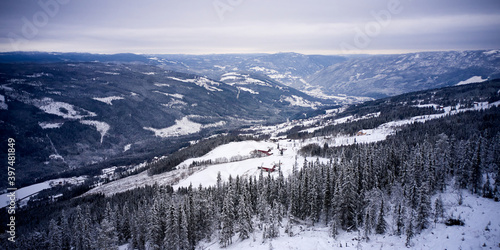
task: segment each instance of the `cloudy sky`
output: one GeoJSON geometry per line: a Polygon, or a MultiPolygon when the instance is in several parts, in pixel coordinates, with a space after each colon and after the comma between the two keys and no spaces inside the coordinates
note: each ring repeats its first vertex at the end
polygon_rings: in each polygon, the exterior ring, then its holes
{"type": "Polygon", "coordinates": [[[500,49],[500,0],[310,0],[306,1],[292,0],[41,0],[1,0],[0,5],[0,51],[30,51],[116,53],[126,52],[139,53],[176,53],[199,54],[222,53],[255,53],[296,52],[308,54],[376,53],[399,53],[419,51],[493,49],[500,49]]]}

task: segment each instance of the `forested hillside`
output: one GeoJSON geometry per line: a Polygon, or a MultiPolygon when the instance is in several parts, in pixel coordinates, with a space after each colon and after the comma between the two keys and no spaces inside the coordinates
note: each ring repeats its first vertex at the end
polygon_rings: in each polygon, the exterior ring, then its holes
{"type": "MultiPolygon", "coordinates": [[[[470,226],[471,219],[451,210],[464,205],[464,196],[472,195],[478,204],[487,199],[498,201],[500,197],[500,109],[497,104],[485,109],[472,110],[403,126],[384,140],[373,143],[357,143],[345,146],[334,146],[313,144],[304,146],[297,154],[310,157],[294,165],[291,174],[285,176],[280,168],[277,172],[260,172],[260,176],[232,176],[226,181],[219,176],[215,185],[174,189],[170,186],[152,185],[109,196],[99,195],[85,196],[65,202],[49,203],[19,211],[19,238],[16,244],[19,249],[113,249],[126,244],[135,249],[184,249],[229,247],[253,241],[256,247],[265,248],[288,238],[303,237],[304,231],[327,227],[329,237],[327,245],[333,248],[345,243],[345,247],[370,247],[377,235],[390,236],[396,246],[421,247],[423,243],[414,241],[421,234],[430,234],[434,228],[470,226]],[[456,200],[450,201],[449,194],[455,194],[456,200]],[[348,244],[346,234],[354,237],[348,244]]],[[[449,243],[448,247],[460,246],[476,248],[498,244],[498,226],[492,217],[489,223],[462,237],[462,241],[449,243]]],[[[456,104],[465,101],[460,97],[465,87],[423,92],[404,97],[411,100],[415,95],[421,100],[439,97],[441,101],[456,104]]],[[[465,98],[469,100],[489,98],[490,104],[499,100],[493,97],[500,95],[497,81],[485,86],[469,86],[469,94],[473,88],[497,90],[478,93],[465,98]]],[[[381,107],[391,102],[387,100],[377,104],[373,103],[357,106],[357,109],[381,107]]],[[[321,136],[332,135],[342,131],[333,126],[331,130],[321,130],[321,136]]],[[[296,137],[297,133],[289,133],[290,138],[296,137]]],[[[435,235],[442,238],[456,236],[435,235]]],[[[313,133],[306,136],[314,139],[313,133]]],[[[488,218],[496,214],[486,214],[488,218]]]]}

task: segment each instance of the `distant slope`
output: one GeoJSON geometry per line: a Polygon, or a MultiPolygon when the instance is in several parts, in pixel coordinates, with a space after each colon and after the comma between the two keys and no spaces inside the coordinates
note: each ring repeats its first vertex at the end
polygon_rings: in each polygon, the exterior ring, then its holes
{"type": "MultiPolygon", "coordinates": [[[[235,72],[240,73],[249,73],[258,74],[267,77],[280,83],[297,89],[301,91],[312,91],[316,89],[315,86],[311,86],[306,80],[311,75],[333,65],[346,61],[347,57],[331,55],[307,55],[289,52],[287,53],[265,54],[253,54],[187,55],[151,55],[150,58],[154,59],[164,68],[183,72],[187,72],[205,75],[216,79],[227,73],[235,72]]],[[[317,96],[321,96],[320,92],[317,96]]]]}
{"type": "Polygon", "coordinates": [[[341,94],[372,97],[377,98],[396,95],[408,92],[455,85],[473,77],[487,79],[500,78],[500,51],[494,50],[492,51],[471,51],[429,52],[395,55],[377,55],[351,59],[347,61],[333,65],[311,76],[307,80],[311,85],[316,86],[328,94],[341,94]]]}
{"type": "Polygon", "coordinates": [[[141,55],[129,53],[113,54],[101,54],[79,53],[60,53],[54,52],[50,53],[44,52],[8,52],[4,53],[0,53],[0,63],[19,63],[34,62],[38,63],[61,62],[130,62],[136,62],[147,63],[151,61],[145,57],[141,55]]]}
{"type": "MultiPolygon", "coordinates": [[[[488,51],[461,51],[427,52],[393,55],[333,56],[306,55],[295,53],[224,55],[153,55],[152,57],[163,67],[180,71],[206,75],[216,79],[227,73],[234,72],[240,73],[247,72],[264,75],[285,85],[290,86],[316,97],[329,98],[340,100],[342,96],[380,98],[415,91],[455,85],[461,82],[471,79],[492,79],[500,77],[500,51],[496,50],[488,51]]],[[[344,101],[349,103],[353,98],[344,101]]]]}
{"type": "MultiPolygon", "coordinates": [[[[98,60],[102,55],[87,55],[79,54],[68,62],[58,62],[72,57],[72,54],[35,53],[33,57],[25,57],[37,62],[26,63],[18,62],[0,64],[0,104],[1,138],[14,137],[18,142],[17,149],[23,158],[18,164],[20,176],[25,175],[18,183],[34,181],[34,178],[65,170],[106,161],[111,165],[137,163],[142,159],[165,154],[200,136],[223,132],[246,125],[281,122],[297,115],[311,111],[321,106],[320,100],[269,79],[264,79],[266,86],[254,85],[234,86],[203,76],[165,70],[153,64],[114,62],[75,62],[79,60],[98,60]]],[[[102,60],[134,60],[142,57],[134,55],[113,55],[102,60]]],[[[25,54],[20,53],[18,58],[24,58],[25,54]]]]}

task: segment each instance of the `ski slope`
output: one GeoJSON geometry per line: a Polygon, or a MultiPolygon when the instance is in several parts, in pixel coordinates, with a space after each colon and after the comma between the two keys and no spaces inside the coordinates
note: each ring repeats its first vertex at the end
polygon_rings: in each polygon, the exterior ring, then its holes
{"type": "MultiPolygon", "coordinates": [[[[182,187],[186,187],[192,184],[195,188],[201,185],[205,187],[216,185],[217,176],[220,172],[222,180],[227,180],[230,176],[234,177],[239,176],[243,177],[258,176],[261,171],[258,167],[271,167],[275,164],[281,163],[281,170],[285,176],[289,175],[292,171],[294,165],[301,165],[305,158],[297,156],[297,162],[295,161],[297,146],[300,145],[293,142],[289,142],[282,140],[276,143],[267,141],[250,141],[234,142],[220,146],[210,152],[204,156],[197,158],[187,160],[177,166],[177,169],[186,169],[194,161],[214,160],[242,156],[250,156],[250,153],[255,150],[262,150],[266,151],[270,148],[272,155],[263,157],[247,159],[247,160],[225,163],[211,165],[202,170],[195,173],[180,181],[174,188],[182,187]],[[286,148],[281,155],[278,149],[279,144],[281,149],[286,148]]],[[[277,175],[277,171],[275,171],[270,175],[277,175]]]]}

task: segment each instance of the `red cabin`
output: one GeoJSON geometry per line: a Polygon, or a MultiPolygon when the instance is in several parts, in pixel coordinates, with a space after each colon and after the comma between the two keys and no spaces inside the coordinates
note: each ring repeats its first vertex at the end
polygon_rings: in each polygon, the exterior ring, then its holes
{"type": "Polygon", "coordinates": [[[257,168],[260,169],[263,171],[268,172],[273,172],[277,170],[277,168],[279,168],[281,164],[282,163],[277,163],[279,164],[273,164],[273,166],[271,167],[265,167],[261,166],[257,168]]]}
{"type": "Polygon", "coordinates": [[[272,155],[271,150],[272,149],[270,149],[266,151],[262,150],[256,150],[259,152],[266,155],[267,156],[268,156],[272,155]]]}

